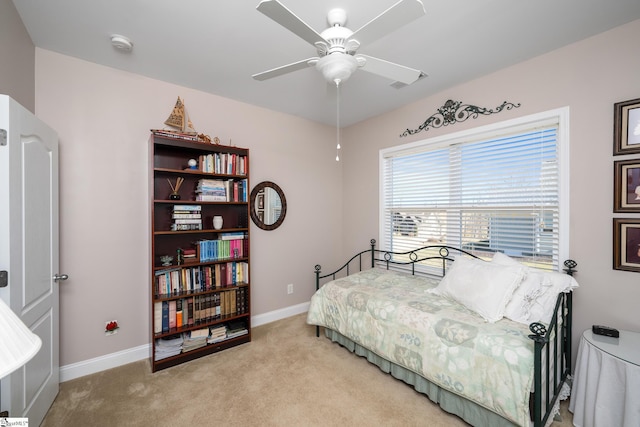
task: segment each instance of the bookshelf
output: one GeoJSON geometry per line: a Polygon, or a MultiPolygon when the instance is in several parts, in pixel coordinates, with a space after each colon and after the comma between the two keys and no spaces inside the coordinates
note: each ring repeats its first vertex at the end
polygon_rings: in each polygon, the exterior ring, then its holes
{"type": "Polygon", "coordinates": [[[251,341],[249,264],[249,149],[199,142],[187,136],[175,135],[152,131],[149,141],[150,173],[151,272],[150,279],[152,366],[153,372],[251,341]]]}

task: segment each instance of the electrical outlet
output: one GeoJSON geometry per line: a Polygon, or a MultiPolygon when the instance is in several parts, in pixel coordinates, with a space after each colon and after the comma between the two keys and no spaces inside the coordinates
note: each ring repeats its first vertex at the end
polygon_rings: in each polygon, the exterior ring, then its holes
{"type": "Polygon", "coordinates": [[[287,294],[292,294],[293,292],[293,284],[288,284],[287,287],[287,294]]]}

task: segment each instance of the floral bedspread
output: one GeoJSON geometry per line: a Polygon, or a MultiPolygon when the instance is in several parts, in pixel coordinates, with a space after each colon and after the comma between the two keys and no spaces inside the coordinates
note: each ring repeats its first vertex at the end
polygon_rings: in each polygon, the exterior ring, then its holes
{"type": "Polygon", "coordinates": [[[374,268],[332,281],[324,285],[312,296],[307,323],[332,329],[390,361],[415,372],[439,386],[466,398],[490,410],[519,425],[530,425],[528,404],[533,378],[533,341],[529,339],[527,326],[505,319],[489,324],[479,316],[452,300],[425,291],[438,285],[439,279],[405,274],[378,268],[374,268]]]}

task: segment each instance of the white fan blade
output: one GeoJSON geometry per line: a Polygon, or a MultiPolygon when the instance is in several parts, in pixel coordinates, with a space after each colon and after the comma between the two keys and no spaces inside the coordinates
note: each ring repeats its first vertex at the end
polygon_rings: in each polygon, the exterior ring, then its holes
{"type": "Polygon", "coordinates": [[[262,0],[257,7],[257,10],[289,30],[314,46],[318,42],[328,43],[322,36],[294,14],[277,0],[262,0]]]}
{"type": "Polygon", "coordinates": [[[400,82],[406,85],[412,84],[420,78],[424,73],[420,70],[414,69],[373,57],[359,54],[356,58],[364,58],[365,62],[361,67],[362,70],[385,77],[394,81],[400,82]]]}
{"type": "Polygon", "coordinates": [[[289,64],[279,67],[263,72],[252,75],[254,79],[261,81],[275,77],[315,65],[320,58],[315,57],[311,57],[294,63],[289,64]]]}
{"type": "Polygon", "coordinates": [[[375,18],[364,25],[350,36],[349,39],[357,40],[361,44],[370,43],[385,36],[395,30],[426,14],[421,0],[400,0],[400,1],[375,18]]]}

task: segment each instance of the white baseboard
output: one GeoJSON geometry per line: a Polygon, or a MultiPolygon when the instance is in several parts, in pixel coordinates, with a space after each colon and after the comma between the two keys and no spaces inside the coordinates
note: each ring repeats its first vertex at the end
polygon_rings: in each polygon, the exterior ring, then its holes
{"type": "MultiPolygon", "coordinates": [[[[138,361],[150,357],[151,347],[150,343],[140,346],[101,356],[91,359],[67,365],[60,367],[60,382],[66,382],[77,378],[138,361]]],[[[288,307],[259,315],[252,316],[252,327],[255,327],[306,312],[307,312],[310,303],[306,302],[298,305],[288,307]]]]}
{"type": "Polygon", "coordinates": [[[251,321],[252,327],[256,327],[262,325],[293,316],[299,314],[307,312],[310,304],[310,302],[306,302],[297,305],[288,307],[281,309],[258,315],[253,316],[251,321]]]}
{"type": "Polygon", "coordinates": [[[80,377],[120,366],[150,357],[150,344],[146,344],[137,347],[113,353],[87,360],[60,367],[60,382],[65,382],[80,377]]]}

